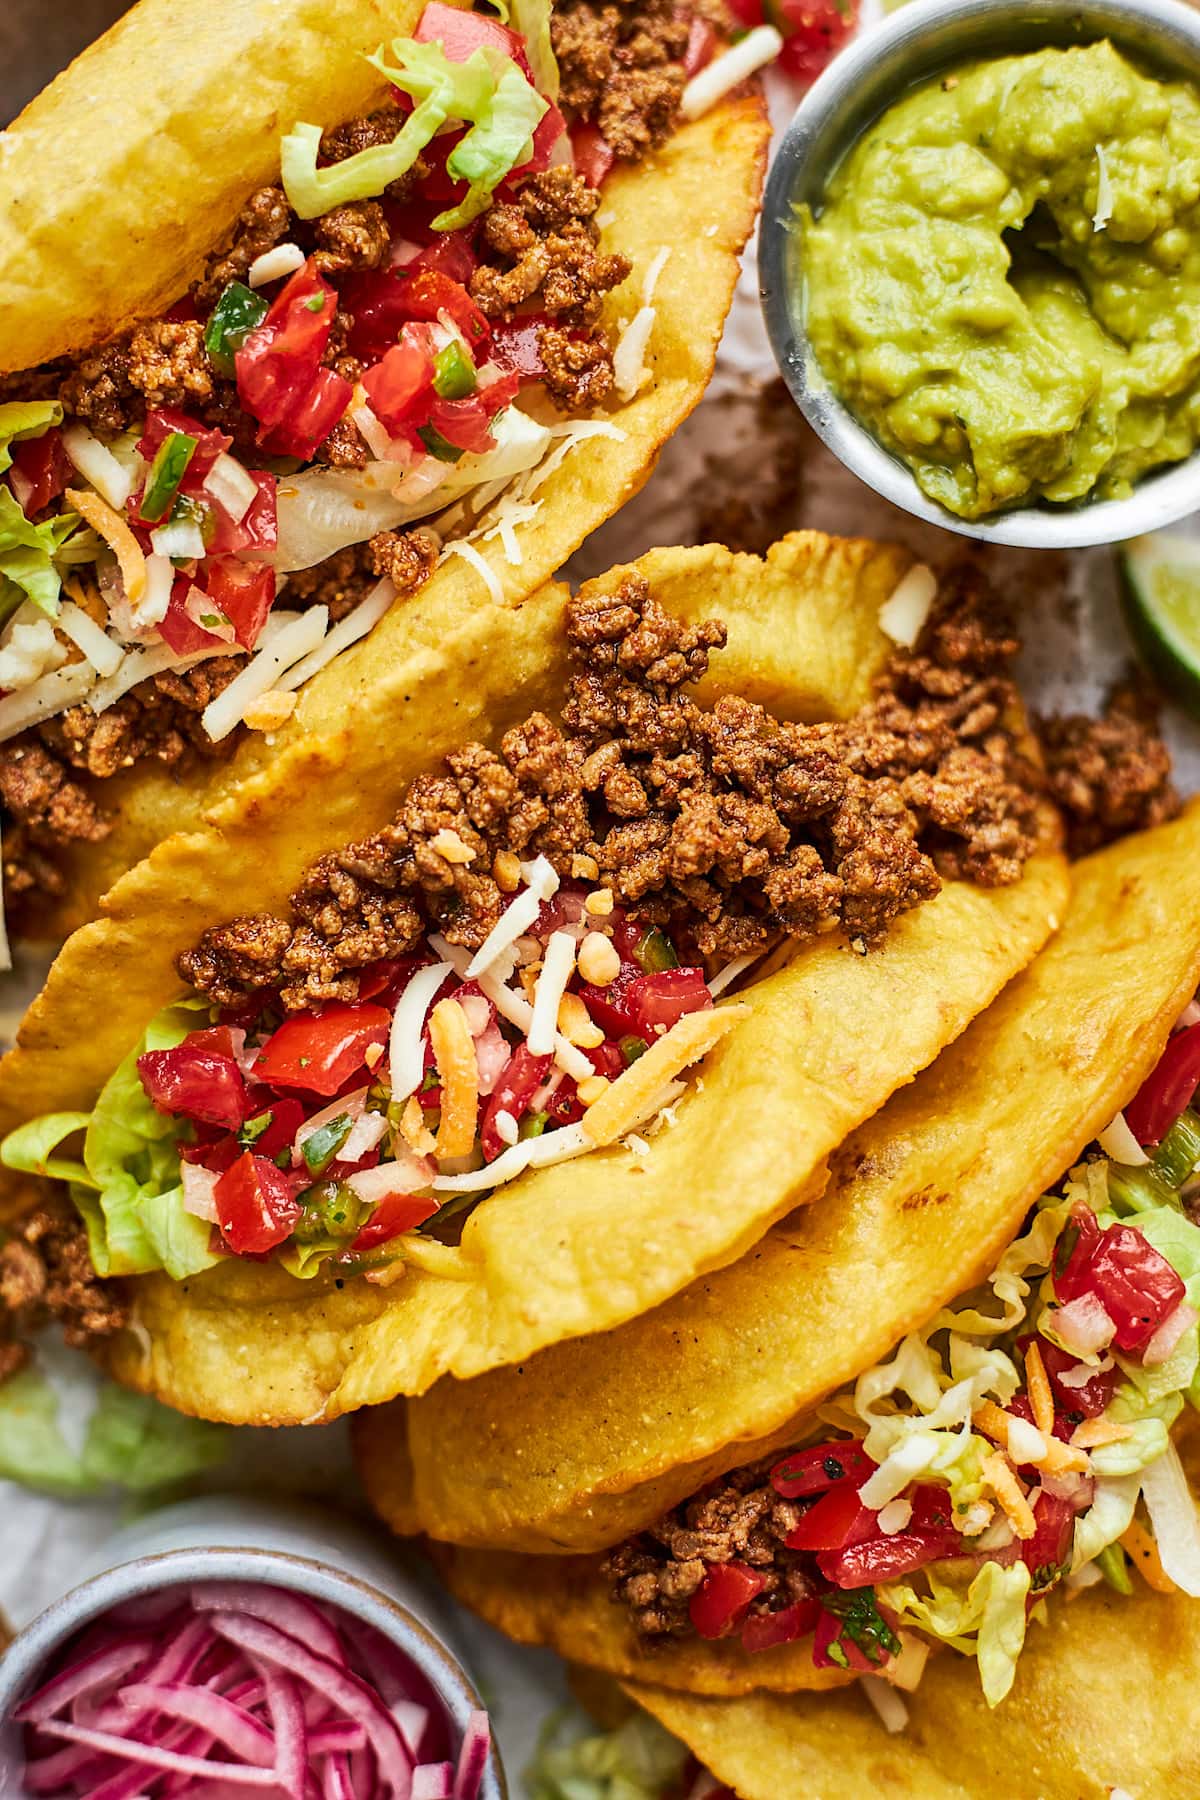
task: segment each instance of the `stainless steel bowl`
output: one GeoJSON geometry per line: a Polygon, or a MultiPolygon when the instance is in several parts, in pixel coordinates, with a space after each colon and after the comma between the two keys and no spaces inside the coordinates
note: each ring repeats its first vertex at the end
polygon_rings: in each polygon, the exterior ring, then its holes
{"type": "Polygon", "coordinates": [[[871,123],[908,89],[964,61],[1108,39],[1159,73],[1200,83],[1200,11],[1177,0],[914,0],[840,54],[802,101],[780,145],[767,184],[760,235],[759,272],[765,319],[773,350],[788,387],[811,427],[848,468],[892,503],[932,523],[974,538],[1023,547],[1067,548],[1121,541],[1169,524],[1200,507],[1200,453],[1141,479],[1130,498],[1058,508],[1038,503],[978,520],[963,520],[926,496],[906,466],[881,446],[831,391],[817,364],[804,330],[794,207],[804,202],[819,211],[829,176],[871,123]]]}

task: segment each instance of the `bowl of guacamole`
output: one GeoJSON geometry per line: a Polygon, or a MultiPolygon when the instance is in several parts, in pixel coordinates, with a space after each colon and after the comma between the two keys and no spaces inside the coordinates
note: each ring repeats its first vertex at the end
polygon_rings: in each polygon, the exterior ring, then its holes
{"type": "Polygon", "coordinates": [[[1200,505],[1200,14],[1174,0],[914,0],[835,62],[801,105],[772,171],[765,204],[759,264],[768,329],[787,384],[815,430],[862,479],[905,509],[969,535],[1024,545],[1071,546],[1120,540],[1171,522],[1200,505]]]}

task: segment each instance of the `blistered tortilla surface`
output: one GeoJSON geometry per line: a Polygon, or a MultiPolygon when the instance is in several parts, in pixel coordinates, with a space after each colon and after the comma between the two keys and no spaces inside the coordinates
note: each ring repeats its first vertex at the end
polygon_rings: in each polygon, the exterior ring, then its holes
{"type": "MultiPolygon", "coordinates": [[[[1200,888],[1189,875],[1200,856],[1200,801],[1175,823],[1124,841],[1074,867],[1074,890],[1058,936],[951,1048],[833,1153],[830,1184],[820,1204],[777,1225],[746,1257],[615,1332],[556,1346],[528,1362],[410,1404],[406,1419],[366,1416],[359,1423],[360,1458],[373,1498],[398,1529],[457,1541],[540,1551],[600,1549],[645,1526],[715,1475],[797,1438],[801,1414],[890,1350],[900,1337],[984,1277],[1038,1195],[1050,1187],[1139,1085],[1200,978],[1200,888]],[[407,1454],[394,1463],[391,1448],[402,1433],[407,1454]]],[[[886,1007],[876,1015],[882,1037],[894,1028],[886,1007]]]]}

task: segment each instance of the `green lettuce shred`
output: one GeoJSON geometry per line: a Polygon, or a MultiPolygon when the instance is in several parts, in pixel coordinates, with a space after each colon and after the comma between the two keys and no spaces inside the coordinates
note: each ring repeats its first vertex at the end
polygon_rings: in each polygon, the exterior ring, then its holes
{"type": "Polygon", "coordinates": [[[29,600],[50,618],[57,617],[62,582],[54,561],[79,524],[78,515],[66,511],[34,525],[28,520],[8,487],[0,483],[0,619],[7,617],[25,600],[29,600]]]}
{"type": "Polygon", "coordinates": [[[1025,1604],[1031,1580],[1030,1569],[1021,1561],[1004,1568],[997,1562],[986,1562],[965,1591],[940,1578],[935,1564],[927,1571],[928,1593],[923,1593],[906,1584],[889,1584],[879,1587],[880,1602],[894,1610],[901,1625],[916,1625],[958,1651],[977,1656],[983,1693],[989,1706],[996,1706],[1010,1691],[1025,1636],[1026,1620],[1025,1604]]]}
{"type": "Polygon", "coordinates": [[[550,0],[512,0],[511,14],[513,26],[524,39],[529,62],[537,89],[552,101],[557,101],[560,89],[559,71],[552,45],[550,0]]]}
{"type": "Polygon", "coordinates": [[[661,1800],[664,1791],[680,1780],[687,1760],[687,1749],[646,1713],[635,1712],[615,1732],[592,1734],[583,1715],[568,1707],[551,1716],[542,1730],[534,1759],[525,1774],[528,1800],[661,1800]]]}
{"type": "Polygon", "coordinates": [[[42,436],[46,431],[61,425],[63,420],[63,408],[59,402],[43,401],[39,402],[9,402],[0,404],[0,474],[12,467],[12,444],[18,441],[42,436]]]}

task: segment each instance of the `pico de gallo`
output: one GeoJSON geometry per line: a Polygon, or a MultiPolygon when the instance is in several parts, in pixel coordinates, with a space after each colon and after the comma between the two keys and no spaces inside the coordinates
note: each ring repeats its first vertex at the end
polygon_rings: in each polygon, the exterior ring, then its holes
{"type": "MultiPolygon", "coordinates": [[[[813,1663],[914,1687],[932,1640],[977,1658],[985,1698],[994,1706],[1009,1692],[1032,1610],[1062,1584],[1074,1589],[1102,1582],[1130,1594],[1134,1579],[1200,1596],[1200,1522],[1170,1430],[1186,1403],[1200,1404],[1200,1235],[1190,1203],[1200,1188],[1200,1114],[1193,1105],[1200,1077],[1200,1010],[1191,1006],[1152,1075],[1058,1192],[1044,1197],[981,1291],[965,1296],[817,1410],[822,1427],[788,1453],[715,1484],[730,1505],[699,1511],[717,1490],[707,1490],[680,1513],[689,1555],[711,1515],[726,1521],[743,1501],[774,1538],[771,1556],[708,1558],[686,1606],[690,1629],[707,1640],[736,1637],[751,1654],[811,1637],[813,1663]]],[[[642,1568],[623,1546],[609,1559],[623,1599],[621,1576],[642,1568]]],[[[641,1545],[671,1543],[671,1532],[657,1527],[641,1545]]]]}
{"type": "Polygon", "coordinates": [[[188,999],[161,1012],[102,1092],[92,1114],[50,1114],[12,1133],[2,1149],[6,1164],[66,1181],[87,1224],[93,1264],[102,1277],[162,1270],[182,1280],[231,1257],[276,1260],[293,1276],[309,1279],[323,1269],[387,1284],[410,1262],[438,1268],[432,1234],[519,1173],[620,1142],[639,1156],[685,1090],[679,1076],[737,1022],[745,1007],[714,1008],[713,987],[701,966],[682,964],[667,933],[615,904],[610,891],[561,882],[541,856],[523,867],[519,888],[481,949],[473,955],[432,932],[422,953],[375,964],[361,972],[357,1000],[284,1016],[275,999],[222,1010],[188,999]],[[59,1158],[58,1145],[83,1131],[82,1161],[59,1158]]]}

